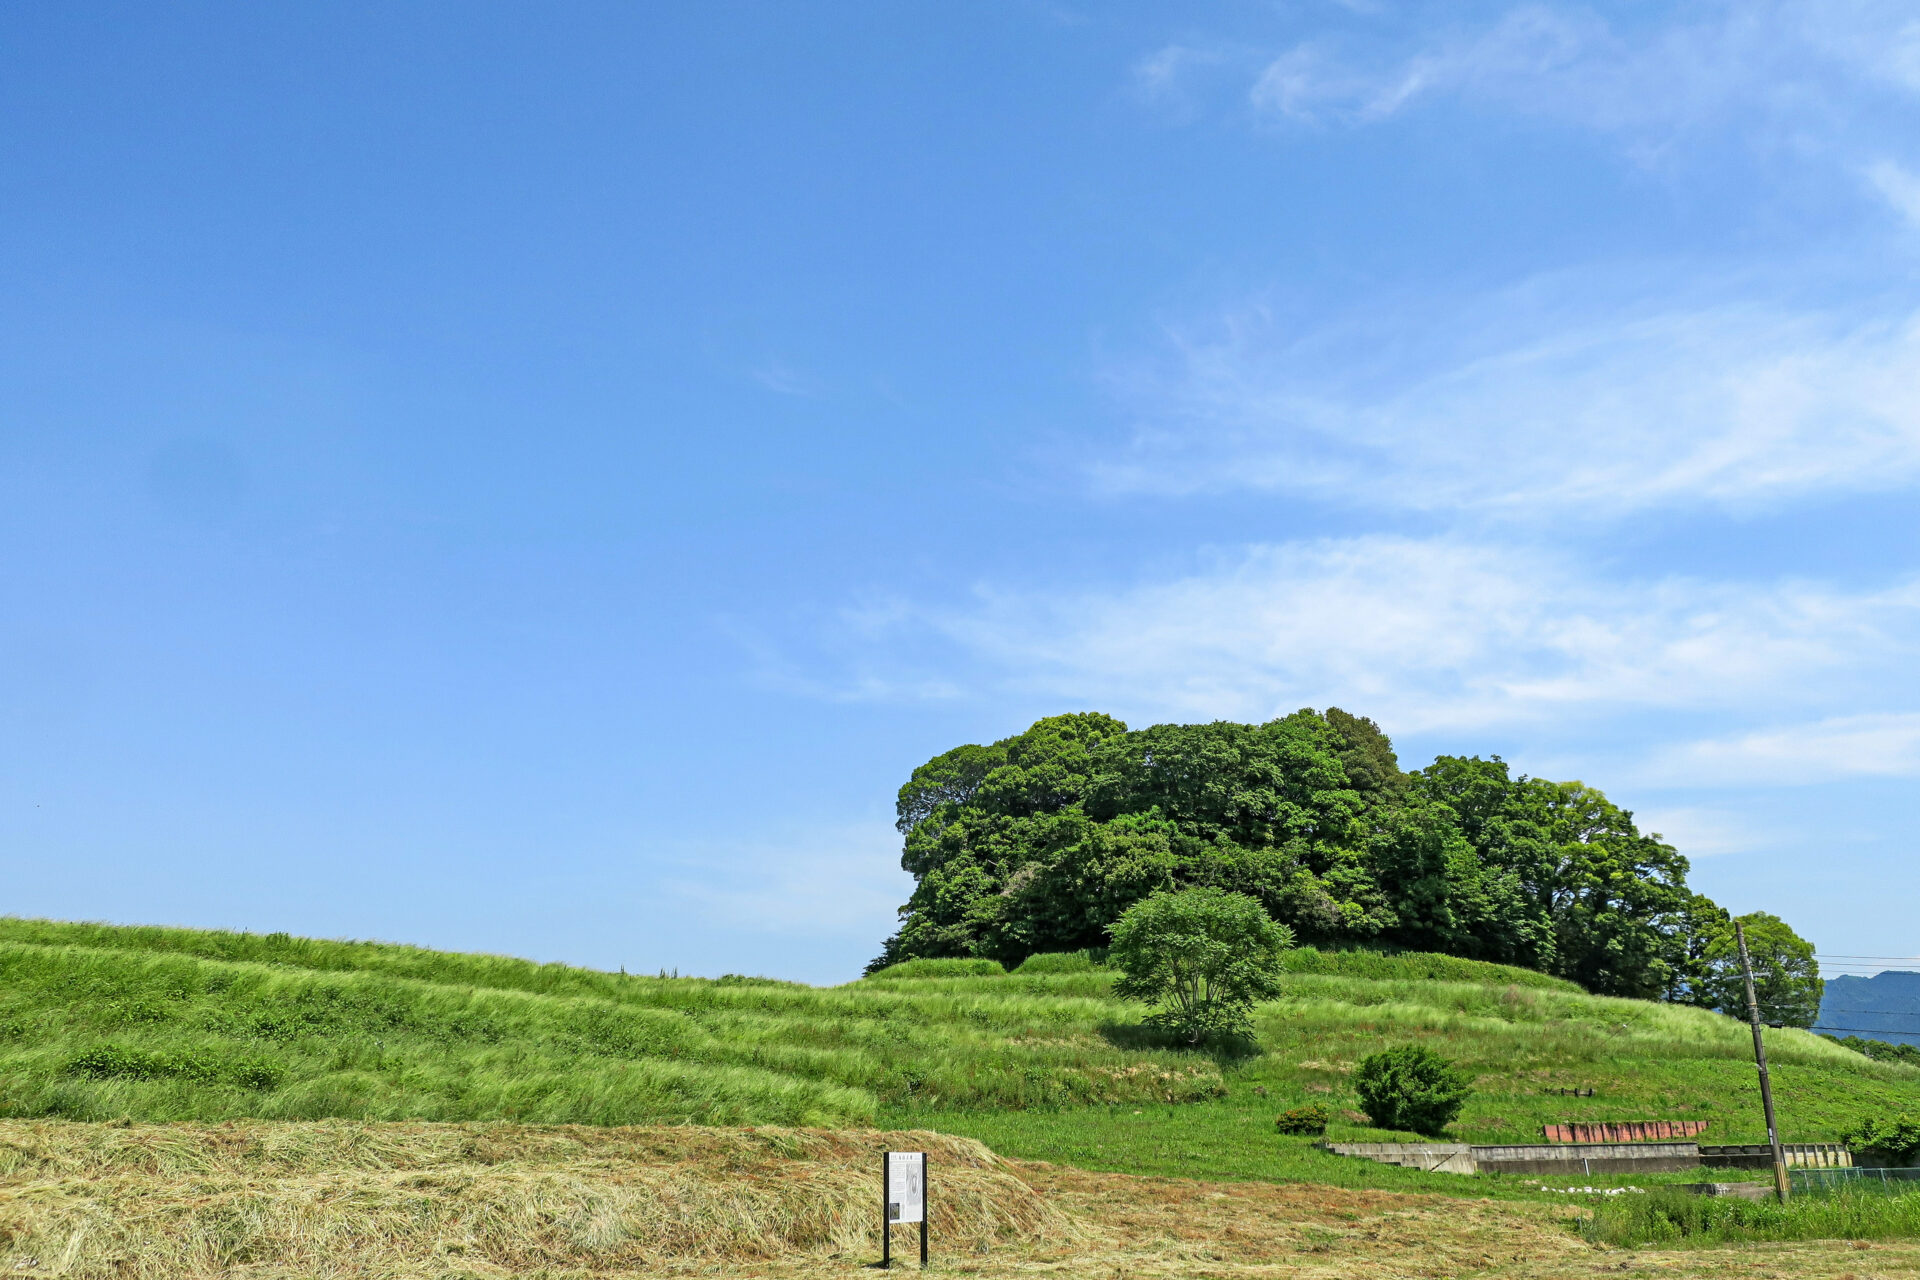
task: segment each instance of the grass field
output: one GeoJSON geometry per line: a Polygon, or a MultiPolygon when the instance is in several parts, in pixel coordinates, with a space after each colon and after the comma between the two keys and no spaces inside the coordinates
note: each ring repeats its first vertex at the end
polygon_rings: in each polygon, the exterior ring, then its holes
{"type": "MultiPolygon", "coordinates": [[[[705,979],[634,976],[405,947],[239,934],[0,920],[0,1116],[193,1121],[243,1119],[639,1124],[887,1125],[976,1137],[1004,1155],[1102,1170],[1519,1197],[1538,1194],[1539,1179],[1443,1178],[1328,1155],[1272,1130],[1274,1113],[1309,1100],[1331,1107],[1334,1139],[1388,1139],[1355,1112],[1347,1075],[1364,1053],[1416,1040],[1464,1063],[1478,1092],[1453,1131],[1463,1141],[1538,1141],[1540,1124],[1556,1120],[1709,1119],[1709,1141],[1761,1139],[1746,1027],[1703,1011],[1589,996],[1553,978],[1443,957],[1297,954],[1284,998],[1258,1010],[1259,1054],[1222,1058],[1156,1045],[1138,1030],[1139,1009],[1109,997],[1109,975],[1083,966],[1009,975],[925,962],[828,990],[746,977],[705,979]],[[1561,1088],[1594,1088],[1592,1099],[1558,1096],[1561,1088]]],[[[1863,1112],[1920,1108],[1920,1069],[1872,1061],[1804,1032],[1769,1032],[1783,1134],[1789,1141],[1828,1141],[1863,1112]]]]}

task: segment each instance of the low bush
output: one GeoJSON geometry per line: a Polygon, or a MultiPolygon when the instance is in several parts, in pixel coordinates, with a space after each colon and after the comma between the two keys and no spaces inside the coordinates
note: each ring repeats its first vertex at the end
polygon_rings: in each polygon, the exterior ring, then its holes
{"type": "Polygon", "coordinates": [[[1276,1128],[1279,1133],[1293,1135],[1320,1135],[1325,1133],[1330,1117],[1328,1109],[1319,1103],[1310,1103],[1285,1111],[1276,1118],[1276,1128]]]}
{"type": "Polygon", "coordinates": [[[1658,1188],[1645,1194],[1613,1197],[1581,1223],[1581,1233],[1593,1242],[1619,1247],[1651,1245],[1711,1245],[1752,1241],[1880,1239],[1920,1235],[1920,1193],[1889,1195],[1847,1191],[1832,1196],[1812,1197],[1797,1196],[1785,1203],[1691,1194],[1658,1188]]]}
{"type": "Polygon", "coordinates": [[[1855,1152],[1874,1152],[1898,1162],[1909,1162],[1920,1156],[1920,1115],[1902,1114],[1886,1117],[1868,1117],[1842,1133],[1842,1140],[1855,1152]]]}
{"type": "Polygon", "coordinates": [[[1376,1127],[1437,1135],[1457,1116],[1471,1092],[1468,1082],[1447,1059],[1421,1046],[1402,1046],[1365,1057],[1356,1071],[1354,1082],[1363,1109],[1376,1127]]]}

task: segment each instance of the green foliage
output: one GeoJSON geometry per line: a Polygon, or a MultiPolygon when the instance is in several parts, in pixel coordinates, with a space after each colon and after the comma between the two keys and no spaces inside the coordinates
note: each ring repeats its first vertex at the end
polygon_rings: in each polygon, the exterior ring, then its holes
{"type": "Polygon", "coordinates": [[[145,1081],[175,1078],[202,1084],[228,1083],[247,1089],[272,1090],[285,1079],[285,1069],[276,1063],[256,1057],[222,1061],[191,1052],[166,1052],[102,1044],[72,1056],[62,1065],[61,1074],[70,1077],[145,1081]]]}
{"type": "Polygon", "coordinates": [[[1844,1037],[1827,1037],[1844,1046],[1873,1060],[1880,1061],[1907,1063],[1920,1066],[1920,1045],[1904,1043],[1895,1043],[1849,1035],[1844,1037]]]}
{"type": "Polygon", "coordinates": [[[1310,1103],[1284,1111],[1276,1119],[1275,1123],[1278,1133],[1292,1135],[1320,1135],[1325,1133],[1330,1119],[1328,1109],[1319,1103],[1310,1103]]]}
{"type": "Polygon", "coordinates": [[[1316,947],[1420,950],[1538,970],[1604,994],[1693,1000],[1708,976],[1707,938],[1726,914],[1686,888],[1687,860],[1590,786],[1514,776],[1500,759],[1441,757],[1419,772],[1402,773],[1390,741],[1371,721],[1331,708],[1301,711],[1263,724],[1160,725],[1138,731],[1097,713],[1050,717],[999,743],[958,747],[916,769],[897,800],[904,866],[917,884],[876,967],[913,957],[984,956],[1015,965],[1031,954],[1098,947],[1125,910],[1157,891],[1208,887],[1246,894],[1316,947]]]}
{"type": "Polygon", "coordinates": [[[1091,973],[1108,967],[1105,949],[1039,953],[1028,956],[1014,972],[1028,976],[1070,973],[1091,973]]]}
{"type": "Polygon", "coordinates": [[[1920,1156],[1920,1113],[1883,1116],[1868,1116],[1843,1132],[1842,1140],[1856,1152],[1867,1151],[1879,1152],[1899,1162],[1909,1162],[1920,1156]]]}
{"type": "MultiPolygon", "coordinates": [[[[1779,917],[1759,911],[1738,918],[1744,927],[1754,975],[1756,1001],[1764,1023],[1810,1028],[1818,1018],[1824,986],[1815,961],[1813,944],[1800,937],[1779,917]]],[[[1715,909],[1718,917],[1694,934],[1698,957],[1692,965],[1686,1001],[1744,1020],[1749,1016],[1734,919],[1715,909]]]]}
{"type": "Polygon", "coordinates": [[[873,970],[868,976],[889,978],[1001,976],[1007,971],[999,961],[982,958],[924,958],[905,961],[873,970]]]}
{"type": "Polygon", "coordinates": [[[1406,1045],[1370,1055],[1360,1062],[1353,1084],[1364,1110],[1375,1126],[1437,1136],[1456,1118],[1472,1092],[1469,1081],[1444,1058],[1424,1046],[1406,1045]]]}
{"type": "Polygon", "coordinates": [[[1576,984],[1531,970],[1427,952],[1386,952],[1361,949],[1326,951],[1304,946],[1288,952],[1284,958],[1284,969],[1291,974],[1322,974],[1381,980],[1428,979],[1453,982],[1501,983],[1530,988],[1571,992],[1582,990],[1576,984]]]}
{"type": "Polygon", "coordinates": [[[1705,1196],[1658,1188],[1645,1194],[1613,1196],[1582,1223],[1582,1232],[1590,1241],[1621,1248],[1655,1245],[1713,1245],[1763,1241],[1884,1239],[1920,1235],[1920,1193],[1890,1195],[1852,1191],[1830,1196],[1795,1196],[1786,1203],[1705,1196]]]}
{"type": "Polygon", "coordinates": [[[1109,960],[1122,974],[1113,989],[1116,995],[1162,1006],[1151,1019],[1195,1046],[1211,1038],[1243,1034],[1249,1027],[1253,1003],[1279,994],[1282,952],[1293,943],[1291,931],[1271,919],[1259,903],[1244,895],[1206,887],[1173,892],[1158,892],[1128,909],[1113,926],[1109,960]]]}

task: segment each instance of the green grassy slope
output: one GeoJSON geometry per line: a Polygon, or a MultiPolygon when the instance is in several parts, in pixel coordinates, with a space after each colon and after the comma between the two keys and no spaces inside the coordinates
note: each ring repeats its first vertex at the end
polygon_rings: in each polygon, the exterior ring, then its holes
{"type": "MultiPolygon", "coordinates": [[[[1135,1027],[1141,1010],[1110,998],[1106,972],[968,973],[965,965],[922,963],[828,990],[753,978],[687,979],[632,976],[395,946],[209,932],[0,920],[0,1115],[154,1119],[295,1118],[837,1124],[872,1121],[980,1136],[1003,1153],[1122,1170],[1215,1176],[1298,1177],[1392,1185],[1419,1175],[1327,1157],[1271,1131],[1275,1111],[1316,1100],[1335,1110],[1334,1138],[1384,1138],[1355,1114],[1347,1076],[1361,1055],[1417,1039],[1466,1064],[1479,1090],[1454,1132],[1466,1140],[1537,1140],[1544,1121],[1708,1118],[1710,1141],[1760,1140],[1745,1026],[1701,1011],[1594,997],[1541,975],[1441,957],[1297,953],[1285,998],[1259,1010],[1260,1055],[1235,1061],[1144,1044],[1135,1027]],[[1593,1087],[1593,1099],[1559,1097],[1548,1090],[1593,1087]]],[[[1826,1141],[1863,1111],[1920,1107],[1920,1068],[1873,1062],[1804,1032],[1769,1033],[1784,1137],[1826,1141]]]]}

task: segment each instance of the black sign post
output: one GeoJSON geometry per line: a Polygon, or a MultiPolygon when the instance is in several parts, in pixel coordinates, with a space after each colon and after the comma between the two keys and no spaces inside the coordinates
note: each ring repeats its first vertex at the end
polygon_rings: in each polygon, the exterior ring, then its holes
{"type": "Polygon", "coordinates": [[[923,1270],[928,1266],[928,1221],[930,1217],[927,1195],[927,1158],[925,1152],[884,1152],[883,1157],[883,1252],[881,1267],[891,1268],[891,1226],[897,1222],[917,1222],[919,1226],[920,1262],[923,1270]]]}

